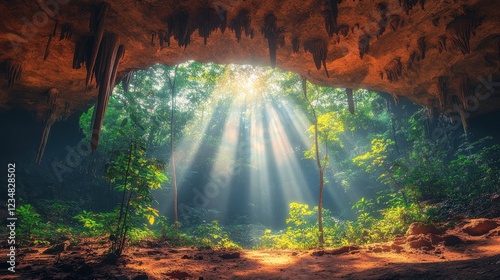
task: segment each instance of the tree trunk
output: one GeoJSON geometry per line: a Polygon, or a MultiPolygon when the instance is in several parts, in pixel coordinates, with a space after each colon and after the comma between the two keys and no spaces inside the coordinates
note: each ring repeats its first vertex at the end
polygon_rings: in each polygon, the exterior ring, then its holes
{"type": "Polygon", "coordinates": [[[319,170],[320,178],[319,194],[318,213],[318,221],[319,239],[319,243],[320,247],[323,247],[324,243],[324,236],[322,220],[322,203],[324,184],[324,177],[323,170],[319,170]]]}
{"type": "Polygon", "coordinates": [[[175,126],[174,117],[175,104],[176,86],[176,77],[177,73],[178,65],[175,67],[173,80],[169,78],[171,89],[171,108],[170,131],[171,164],[172,172],[172,182],[174,193],[174,219],[176,232],[178,232],[178,191],[176,181],[175,161],[174,136],[174,130],[175,126]]]}
{"type": "Polygon", "coordinates": [[[324,242],[324,237],[322,221],[322,203],[324,183],[324,172],[319,153],[318,129],[318,119],[314,108],[309,100],[307,96],[307,79],[303,76],[302,84],[304,96],[310,107],[313,114],[314,120],[314,138],[315,146],[316,162],[319,172],[320,185],[319,186],[318,210],[318,216],[319,246],[323,248],[324,242]]]}

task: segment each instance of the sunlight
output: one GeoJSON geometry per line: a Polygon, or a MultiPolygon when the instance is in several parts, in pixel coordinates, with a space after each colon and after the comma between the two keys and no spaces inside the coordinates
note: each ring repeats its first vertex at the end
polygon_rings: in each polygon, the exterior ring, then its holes
{"type": "Polygon", "coordinates": [[[298,151],[299,155],[298,157],[290,142],[290,137],[293,132],[285,131],[290,129],[290,122],[284,124],[278,115],[278,114],[275,108],[268,105],[266,109],[270,117],[270,133],[272,141],[271,144],[275,162],[278,168],[278,176],[279,176],[281,196],[285,198],[285,201],[311,201],[312,198],[310,192],[306,191],[307,183],[299,165],[298,158],[301,159],[303,151],[298,151]]]}
{"type": "MultiPolygon", "coordinates": [[[[204,137],[190,137],[188,138],[184,137],[181,141],[175,148],[175,152],[176,160],[180,166],[192,166],[195,155],[199,151],[203,138],[204,137]]],[[[186,126],[193,131],[197,131],[201,135],[205,134],[209,123],[207,120],[212,116],[213,112],[209,112],[207,116],[203,116],[201,120],[196,119],[186,126]]],[[[177,177],[179,182],[183,182],[190,175],[190,171],[186,168],[179,168],[177,171],[177,177]]],[[[169,161],[169,165],[172,163],[169,161]]],[[[192,132],[188,132],[191,134],[192,132]]]]}
{"type": "Polygon", "coordinates": [[[292,256],[292,252],[284,252],[280,254],[276,254],[272,251],[266,252],[267,251],[255,252],[249,251],[244,255],[248,259],[254,261],[264,266],[268,266],[272,269],[278,269],[274,266],[288,265],[292,265],[300,260],[300,258],[294,257],[292,256]]]}
{"type": "MultiPolygon", "coordinates": [[[[276,216],[286,216],[289,202],[296,201],[312,201],[311,184],[305,180],[303,154],[311,143],[305,132],[309,126],[307,119],[304,114],[296,111],[285,101],[277,101],[268,97],[267,92],[269,88],[266,82],[270,70],[249,66],[228,65],[221,79],[217,82],[213,99],[208,107],[206,120],[200,127],[188,128],[189,134],[197,137],[185,137],[176,148],[180,165],[185,167],[179,173],[180,182],[192,182],[184,186],[189,189],[181,190],[185,193],[194,188],[197,193],[204,193],[207,197],[207,206],[219,209],[247,210],[250,220],[272,224],[276,216]],[[207,157],[214,159],[210,164],[202,163],[207,157]],[[206,149],[213,151],[207,154],[206,149]]],[[[236,213],[228,212],[227,218],[236,213]]]]}
{"type": "Polygon", "coordinates": [[[239,138],[239,118],[241,114],[240,110],[234,106],[232,106],[229,113],[222,135],[222,139],[211,171],[210,172],[210,178],[226,178],[226,182],[219,182],[219,187],[225,190],[230,182],[230,178],[235,175],[234,171],[237,166],[236,157],[237,149],[239,138]]]}

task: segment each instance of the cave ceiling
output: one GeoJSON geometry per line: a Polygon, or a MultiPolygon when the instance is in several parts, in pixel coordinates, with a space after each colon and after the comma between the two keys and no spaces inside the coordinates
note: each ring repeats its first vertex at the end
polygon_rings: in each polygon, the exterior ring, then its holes
{"type": "Polygon", "coordinates": [[[29,1],[0,1],[0,111],[18,107],[33,112],[37,119],[53,122],[94,105],[99,100],[105,103],[114,84],[130,77],[129,73],[159,63],[171,65],[189,60],[204,62],[249,64],[276,67],[297,73],[316,84],[351,89],[363,88],[390,94],[396,99],[403,96],[417,103],[437,111],[458,110],[474,114],[492,111],[500,107],[499,89],[500,47],[500,2],[496,0],[387,0],[383,1],[355,0],[278,0],[274,1],[254,0],[194,0],[172,1],[148,0],[109,0],[105,1],[37,0],[29,1]]]}

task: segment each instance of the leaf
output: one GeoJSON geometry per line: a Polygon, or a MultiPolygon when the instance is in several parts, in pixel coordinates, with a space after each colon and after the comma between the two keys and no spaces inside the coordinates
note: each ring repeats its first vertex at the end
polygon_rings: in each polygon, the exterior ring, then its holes
{"type": "Polygon", "coordinates": [[[122,121],[120,126],[123,127],[128,123],[128,118],[124,118],[126,119],[122,119],[124,120],[122,121]]]}
{"type": "Polygon", "coordinates": [[[155,221],[155,217],[152,215],[148,215],[148,222],[151,224],[149,225],[153,225],[155,221]]]}

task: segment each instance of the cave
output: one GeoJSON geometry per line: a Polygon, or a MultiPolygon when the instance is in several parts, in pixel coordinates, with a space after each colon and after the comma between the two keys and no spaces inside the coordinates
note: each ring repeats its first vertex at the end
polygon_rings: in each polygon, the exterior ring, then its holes
{"type": "Polygon", "coordinates": [[[475,279],[498,278],[500,269],[487,266],[500,263],[500,127],[496,121],[500,114],[500,2],[493,0],[302,0],[165,0],[26,0],[0,1],[0,126],[3,132],[0,142],[0,163],[8,177],[1,198],[0,218],[17,229],[3,228],[2,250],[8,257],[0,273],[8,279],[269,279],[279,278],[324,279],[331,278],[409,279],[461,277],[475,279]],[[143,225],[127,223],[129,206],[146,218],[143,225]],[[104,222],[118,219],[118,227],[111,229],[104,222]],[[144,205],[133,204],[145,196],[144,205]]]}

